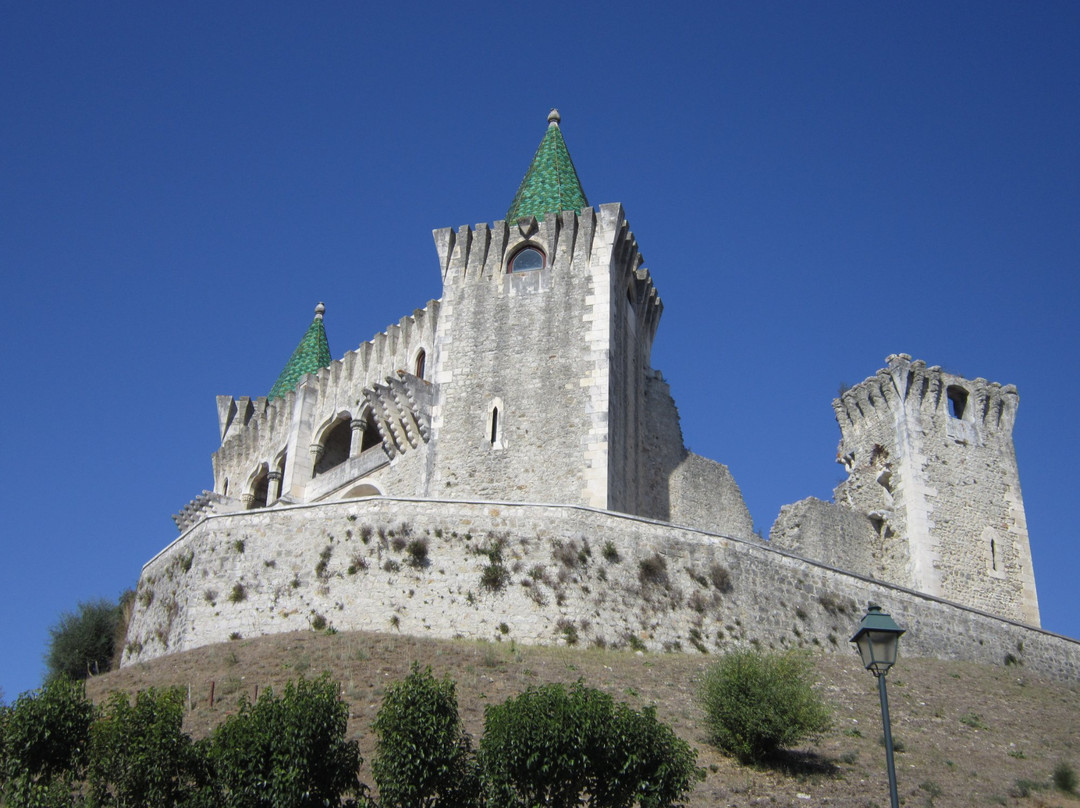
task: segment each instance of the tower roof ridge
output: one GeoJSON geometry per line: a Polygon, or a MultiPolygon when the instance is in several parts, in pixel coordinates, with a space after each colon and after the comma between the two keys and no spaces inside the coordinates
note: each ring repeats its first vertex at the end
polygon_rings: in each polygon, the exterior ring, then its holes
{"type": "Polygon", "coordinates": [[[546,213],[580,209],[589,205],[562,135],[559,123],[561,119],[557,109],[552,109],[548,116],[547,130],[515,195],[506,216],[508,222],[531,216],[542,218],[546,213]]]}
{"type": "Polygon", "coordinates": [[[323,320],[325,305],[320,302],[315,309],[315,317],[275,382],[268,395],[269,400],[282,397],[296,388],[299,381],[304,375],[315,372],[330,365],[331,358],[323,320]]]}

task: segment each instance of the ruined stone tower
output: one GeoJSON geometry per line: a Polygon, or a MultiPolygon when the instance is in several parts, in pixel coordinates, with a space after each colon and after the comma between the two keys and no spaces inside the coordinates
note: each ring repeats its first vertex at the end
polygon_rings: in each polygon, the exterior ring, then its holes
{"type": "Polygon", "coordinates": [[[886,368],[843,393],[833,404],[843,434],[838,456],[850,475],[835,491],[835,501],[869,517],[875,545],[868,572],[881,579],[1038,626],[1039,616],[1026,522],[1012,435],[1018,400],[1016,388],[981,379],[969,380],[902,355],[888,357],[886,368]]]}

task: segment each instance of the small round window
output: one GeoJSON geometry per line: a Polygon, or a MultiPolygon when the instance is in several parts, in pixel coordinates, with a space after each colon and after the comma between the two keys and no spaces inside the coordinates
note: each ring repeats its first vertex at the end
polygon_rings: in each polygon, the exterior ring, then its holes
{"type": "Polygon", "coordinates": [[[543,252],[536,248],[530,246],[522,249],[515,254],[510,263],[510,272],[519,272],[543,269],[545,265],[545,257],[543,252]]]}

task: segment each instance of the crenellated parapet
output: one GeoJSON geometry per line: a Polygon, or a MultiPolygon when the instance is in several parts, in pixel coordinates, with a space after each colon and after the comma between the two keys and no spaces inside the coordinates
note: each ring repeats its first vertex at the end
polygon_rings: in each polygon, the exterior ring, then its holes
{"type": "Polygon", "coordinates": [[[464,225],[457,229],[444,228],[433,231],[444,285],[473,282],[481,278],[496,279],[507,272],[507,261],[517,249],[526,244],[538,245],[545,253],[548,266],[570,265],[575,258],[589,260],[596,223],[596,213],[591,207],[580,210],[546,214],[542,220],[531,216],[512,224],[502,220],[491,224],[464,225]]]}
{"type": "Polygon", "coordinates": [[[222,446],[212,457],[215,481],[215,491],[220,494],[237,497],[245,493],[259,474],[268,472],[279,461],[289,434],[296,398],[295,390],[270,402],[265,396],[257,398],[222,396],[217,397],[219,416],[224,412],[231,416],[220,420],[223,435],[222,446]]]}
{"type": "Polygon", "coordinates": [[[947,422],[949,418],[972,425],[969,436],[979,441],[991,434],[1001,438],[1011,438],[1019,397],[1015,386],[991,382],[981,378],[971,380],[946,372],[939,366],[927,366],[923,360],[913,360],[906,353],[887,357],[887,367],[841,394],[832,404],[838,421],[845,433],[871,415],[880,415],[883,410],[901,409],[920,413],[923,417],[947,422]]]}
{"type": "Polygon", "coordinates": [[[542,219],[530,215],[515,222],[500,221],[433,231],[446,295],[478,283],[490,283],[501,289],[508,285],[512,276],[510,262],[519,250],[527,246],[538,247],[546,258],[544,270],[554,273],[583,272],[600,262],[610,273],[611,290],[625,290],[637,307],[640,319],[651,344],[663,307],[620,204],[615,203],[556,213],[547,213],[542,219]]]}

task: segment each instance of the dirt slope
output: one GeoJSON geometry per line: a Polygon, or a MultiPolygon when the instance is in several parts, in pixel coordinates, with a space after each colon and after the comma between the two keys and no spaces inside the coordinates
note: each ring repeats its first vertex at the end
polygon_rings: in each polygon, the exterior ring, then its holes
{"type": "MultiPolygon", "coordinates": [[[[329,635],[306,632],[272,636],[203,648],[94,678],[87,691],[96,701],[112,690],[136,691],[150,686],[190,688],[191,707],[186,726],[191,735],[201,738],[235,708],[240,696],[302,676],[312,677],[327,669],[340,684],[350,708],[349,732],[360,741],[365,763],[360,779],[372,785],[368,764],[375,744],[370,728],[387,683],[403,677],[415,660],[455,679],[463,722],[476,739],[482,734],[484,706],[505,700],[533,684],[581,680],[635,706],[656,704],[659,716],[695,747],[707,775],[687,804],[697,807],[798,806],[888,806],[888,797],[878,698],[874,678],[860,667],[856,653],[823,655],[816,660],[820,688],[834,711],[834,726],[823,738],[792,753],[784,769],[756,769],[742,766],[709,747],[694,694],[698,677],[711,660],[708,656],[676,654],[659,655],[597,649],[517,647],[509,642],[440,641],[381,634],[349,633],[329,635]],[[214,706],[209,705],[211,682],[214,686],[214,706]]],[[[901,659],[888,678],[893,731],[903,749],[896,757],[901,802],[908,806],[1062,806],[1080,808],[1080,799],[1054,791],[1049,779],[1055,765],[1063,760],[1080,772],[1080,684],[1052,683],[1027,674],[1022,667],[1001,668],[924,659],[901,659]]]]}

